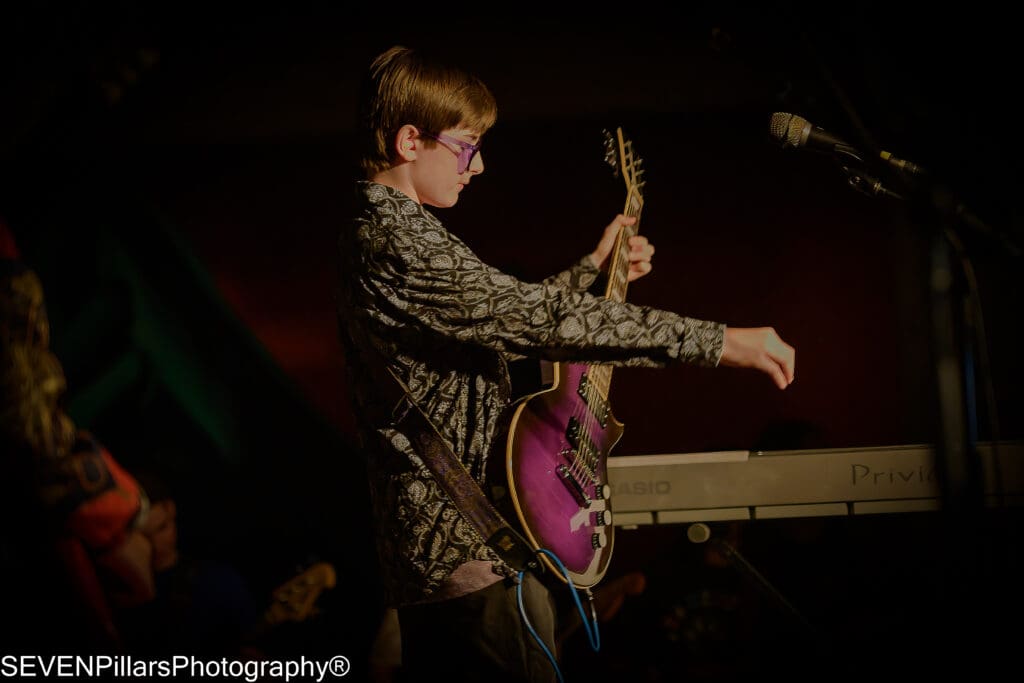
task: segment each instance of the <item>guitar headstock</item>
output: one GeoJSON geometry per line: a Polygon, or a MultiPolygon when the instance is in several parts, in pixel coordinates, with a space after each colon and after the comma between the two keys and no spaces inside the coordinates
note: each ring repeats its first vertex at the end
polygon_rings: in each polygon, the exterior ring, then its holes
{"type": "Polygon", "coordinates": [[[642,158],[635,153],[633,142],[625,137],[621,127],[618,127],[614,136],[608,129],[603,130],[605,151],[605,161],[612,167],[614,176],[624,178],[629,194],[641,194],[645,182],[642,177],[644,172],[642,158]]]}
{"type": "Polygon", "coordinates": [[[315,611],[315,603],[323,591],[334,587],[336,582],[336,573],[332,565],[326,562],[317,562],[274,590],[272,594],[272,602],[265,616],[266,620],[269,624],[276,624],[285,621],[303,621],[315,611]]]}

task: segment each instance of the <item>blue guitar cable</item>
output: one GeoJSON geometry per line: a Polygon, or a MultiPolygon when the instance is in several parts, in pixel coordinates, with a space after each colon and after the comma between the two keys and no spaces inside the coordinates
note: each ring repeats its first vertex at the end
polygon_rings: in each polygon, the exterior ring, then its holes
{"type": "MultiPolygon", "coordinates": [[[[565,566],[555,554],[545,548],[539,548],[536,552],[545,554],[552,559],[564,577],[572,595],[592,649],[596,652],[600,650],[600,637],[596,612],[592,600],[590,600],[590,614],[589,621],[579,597],[579,591],[573,583],[565,566]]],[[[553,666],[560,683],[565,683],[564,679],[555,657],[532,626],[529,621],[523,601],[522,591],[523,581],[526,571],[519,571],[516,589],[517,604],[523,621],[528,631],[537,643],[553,666]]]]}

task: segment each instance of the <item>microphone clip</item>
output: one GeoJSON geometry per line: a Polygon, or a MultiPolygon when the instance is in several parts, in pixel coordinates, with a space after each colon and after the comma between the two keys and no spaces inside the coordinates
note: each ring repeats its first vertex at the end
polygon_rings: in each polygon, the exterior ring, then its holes
{"type": "Polygon", "coordinates": [[[881,196],[896,199],[903,199],[903,196],[886,188],[879,179],[867,173],[861,169],[855,169],[841,162],[840,166],[847,176],[848,184],[857,191],[869,196],[881,196]]]}

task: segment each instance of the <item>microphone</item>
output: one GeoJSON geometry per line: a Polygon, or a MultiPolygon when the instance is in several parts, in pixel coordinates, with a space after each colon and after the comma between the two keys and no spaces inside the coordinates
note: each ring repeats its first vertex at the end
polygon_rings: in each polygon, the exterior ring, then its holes
{"type": "MultiPolygon", "coordinates": [[[[828,152],[854,158],[858,161],[863,161],[863,156],[855,147],[797,115],[783,112],[772,113],[770,124],[770,130],[772,137],[781,143],[784,148],[804,148],[814,151],[828,152]]],[[[911,175],[922,175],[926,173],[925,169],[906,160],[895,157],[890,152],[882,151],[879,157],[898,170],[911,175]]]]}
{"type": "Polygon", "coordinates": [[[837,152],[852,154],[860,158],[859,154],[853,146],[827,132],[823,129],[813,125],[804,118],[790,113],[776,112],[771,117],[770,128],[772,136],[781,143],[784,148],[806,148],[814,151],[837,152]]]}

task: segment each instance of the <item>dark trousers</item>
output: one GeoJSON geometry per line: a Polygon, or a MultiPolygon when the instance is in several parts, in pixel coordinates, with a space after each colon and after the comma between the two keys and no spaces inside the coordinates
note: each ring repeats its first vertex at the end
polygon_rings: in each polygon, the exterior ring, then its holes
{"type": "MultiPolygon", "coordinates": [[[[516,683],[549,683],[556,680],[555,669],[523,622],[517,605],[516,586],[510,579],[458,598],[401,608],[398,612],[402,646],[402,681],[431,680],[516,683]]],[[[555,609],[548,589],[529,572],[523,581],[523,602],[531,625],[554,655],[555,609]]]]}

